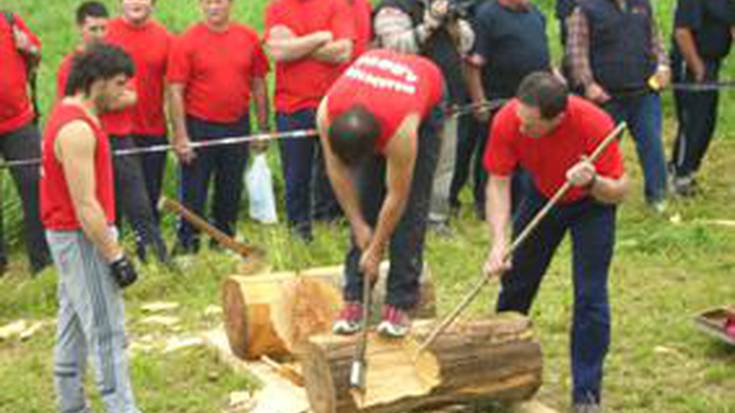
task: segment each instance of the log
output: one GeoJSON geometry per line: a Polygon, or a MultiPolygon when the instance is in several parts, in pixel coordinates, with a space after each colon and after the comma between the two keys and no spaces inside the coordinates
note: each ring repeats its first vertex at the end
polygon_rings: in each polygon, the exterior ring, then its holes
{"type": "MultiPolygon", "coordinates": [[[[224,283],[222,289],[223,313],[225,328],[233,353],[243,359],[256,360],[264,355],[277,358],[291,355],[295,346],[313,334],[322,334],[331,331],[331,325],[342,305],[341,288],[343,278],[341,266],[311,268],[300,273],[284,272],[253,276],[231,276],[224,283]]],[[[436,312],[433,283],[427,265],[422,278],[422,299],[413,316],[433,317],[436,312]]],[[[379,279],[374,291],[378,299],[372,314],[379,314],[378,305],[383,302],[388,264],[383,262],[379,279]]]]}
{"type": "Polygon", "coordinates": [[[349,387],[350,368],[358,338],[327,335],[312,336],[297,352],[301,362],[307,394],[313,413],[396,413],[460,403],[483,401],[513,402],[531,398],[540,386],[542,378],[542,357],[540,345],[534,339],[530,321],[521,315],[508,313],[487,319],[455,324],[439,337],[419,358],[415,366],[412,361],[417,346],[429,333],[435,322],[415,323],[411,337],[403,340],[386,340],[371,334],[368,344],[366,390],[363,395],[351,394],[349,387]]]}

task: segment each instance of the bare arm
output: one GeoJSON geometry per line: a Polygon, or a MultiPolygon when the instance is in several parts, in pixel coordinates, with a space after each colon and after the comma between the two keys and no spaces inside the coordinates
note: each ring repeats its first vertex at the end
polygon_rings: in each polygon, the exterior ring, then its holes
{"type": "Polygon", "coordinates": [[[360,206],[358,194],[348,169],[343,162],[338,159],[331,149],[329,142],[328,135],[326,112],[326,99],[324,99],[319,109],[317,117],[317,125],[320,141],[323,149],[327,172],[329,178],[333,188],[335,195],[347,218],[355,235],[358,247],[362,249],[366,248],[370,238],[372,231],[364,219],[360,206]]]}
{"type": "Polygon", "coordinates": [[[510,220],[511,199],[510,186],[511,179],[510,176],[500,176],[491,174],[486,187],[486,214],[492,239],[492,245],[485,264],[484,269],[485,274],[489,276],[494,276],[500,274],[508,268],[509,264],[505,258],[509,246],[508,227],[510,220]]]}
{"type": "Polygon", "coordinates": [[[325,31],[318,31],[302,36],[296,36],[290,29],[283,25],[279,25],[270,29],[265,45],[276,62],[287,62],[301,59],[310,55],[317,49],[327,43],[332,41],[332,36],[331,32],[325,31]]]}
{"type": "Polygon", "coordinates": [[[110,110],[121,110],[127,108],[136,104],[137,100],[137,92],[132,89],[126,89],[123,94],[110,105],[110,110]]]}
{"type": "Polygon", "coordinates": [[[75,212],[84,233],[99,250],[108,262],[112,262],[122,255],[123,251],[110,230],[106,215],[96,196],[96,184],[94,166],[95,160],[96,140],[90,126],[78,120],[62,128],[56,141],[55,150],[55,155],[62,165],[66,182],[71,183],[68,187],[75,212]]]}
{"type": "Polygon", "coordinates": [[[348,39],[338,39],[325,44],[313,52],[310,56],[316,59],[327,63],[338,64],[345,63],[351,59],[354,45],[352,40],[348,39]]]}
{"type": "Polygon", "coordinates": [[[688,28],[679,27],[675,29],[674,36],[676,42],[690,70],[695,77],[696,81],[700,82],[704,80],[705,74],[705,66],[701,57],[698,52],[692,31],[688,28]]]}
{"type": "Polygon", "coordinates": [[[627,175],[624,175],[617,179],[599,176],[599,174],[590,190],[590,193],[594,198],[603,203],[610,204],[617,204],[622,202],[627,194],[629,186],[629,181],[627,175]]]}
{"type": "Polygon", "coordinates": [[[193,158],[193,152],[190,146],[190,140],[186,125],[186,116],[184,100],[184,85],[179,83],[171,83],[169,86],[169,110],[173,127],[172,144],[177,155],[182,162],[187,163],[193,158]]]}
{"type": "Polygon", "coordinates": [[[467,88],[469,94],[472,102],[476,107],[474,115],[478,122],[485,123],[489,122],[490,112],[482,109],[479,105],[486,99],[482,82],[481,67],[484,63],[484,59],[480,56],[476,54],[468,58],[468,63],[464,65],[464,75],[467,88]]]}
{"type": "Polygon", "coordinates": [[[265,132],[269,130],[269,107],[268,98],[267,83],[265,79],[256,77],[251,80],[251,89],[256,112],[256,117],[259,129],[261,132],[265,132]]]}

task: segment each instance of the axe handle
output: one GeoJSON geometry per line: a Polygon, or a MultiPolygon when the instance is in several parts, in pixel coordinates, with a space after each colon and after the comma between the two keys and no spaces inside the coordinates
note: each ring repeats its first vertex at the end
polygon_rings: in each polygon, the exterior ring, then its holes
{"type": "Polygon", "coordinates": [[[181,216],[198,229],[204,232],[221,245],[235,252],[244,257],[248,257],[258,252],[256,248],[249,246],[237,241],[220,230],[210,224],[205,220],[188,209],[175,200],[162,196],[159,201],[159,211],[164,209],[181,216]]]}

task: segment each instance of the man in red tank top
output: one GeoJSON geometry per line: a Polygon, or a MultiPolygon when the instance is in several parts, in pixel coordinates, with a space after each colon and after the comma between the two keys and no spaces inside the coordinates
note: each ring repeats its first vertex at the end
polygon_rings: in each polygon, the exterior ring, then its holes
{"type": "Polygon", "coordinates": [[[60,412],[90,411],[83,390],[86,359],[91,359],[97,373],[97,381],[102,401],[108,413],[139,413],[132,394],[125,351],[124,312],[121,289],[133,283],[138,275],[118,242],[115,227],[115,200],[110,144],[97,115],[112,109],[125,91],[126,83],[133,74],[133,63],[123,50],[113,46],[94,44],[76,56],[72,62],[68,81],[67,96],[58,102],[48,121],[42,145],[41,215],[50,249],[59,273],[58,295],[57,340],[55,348],[54,374],[60,412]]]}
{"type": "Polygon", "coordinates": [[[385,249],[389,247],[390,263],[386,299],[378,332],[389,337],[402,337],[408,332],[410,321],[406,313],[417,304],[419,298],[418,281],[422,268],[422,253],[433,177],[440,145],[437,130],[440,126],[431,121],[431,112],[437,109],[442,97],[443,81],[439,68],[426,58],[413,55],[404,55],[386,50],[372,50],[359,57],[330,88],[318,109],[317,122],[329,177],[338,200],[350,223],[352,231],[352,245],[346,257],[345,307],[332,328],[336,334],[354,334],[363,328],[361,297],[365,272],[375,279],[385,249]]]}

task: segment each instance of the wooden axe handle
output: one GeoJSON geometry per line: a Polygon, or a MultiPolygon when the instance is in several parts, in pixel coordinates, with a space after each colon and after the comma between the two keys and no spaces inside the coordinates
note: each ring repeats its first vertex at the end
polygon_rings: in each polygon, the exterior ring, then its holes
{"type": "Polygon", "coordinates": [[[244,257],[249,257],[255,254],[260,254],[261,252],[258,248],[250,246],[237,241],[220,230],[210,224],[205,220],[188,209],[176,201],[162,196],[159,201],[158,206],[159,210],[165,210],[180,215],[195,227],[207,234],[222,246],[235,252],[244,257]]]}

